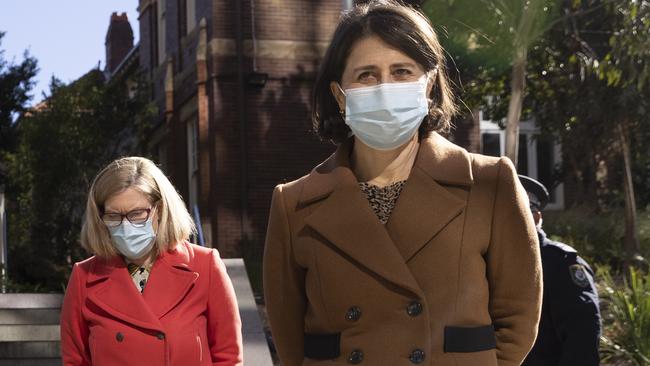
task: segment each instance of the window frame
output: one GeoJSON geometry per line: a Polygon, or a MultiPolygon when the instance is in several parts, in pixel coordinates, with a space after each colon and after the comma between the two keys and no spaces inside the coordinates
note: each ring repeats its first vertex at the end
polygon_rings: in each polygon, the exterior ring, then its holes
{"type": "MultiPolygon", "coordinates": [[[[521,121],[519,135],[526,135],[527,147],[527,160],[528,170],[527,175],[534,179],[539,179],[538,164],[538,148],[537,143],[540,130],[536,125],[534,120],[529,120],[525,121],[521,121]]],[[[500,156],[505,156],[506,135],[505,130],[500,127],[499,124],[493,121],[484,119],[483,111],[479,111],[481,152],[483,152],[483,134],[499,134],[500,156]]],[[[559,183],[553,190],[552,195],[554,200],[549,202],[545,209],[549,210],[564,210],[564,183],[559,183]]],[[[561,164],[562,154],[561,145],[555,141],[553,143],[553,166],[561,164]]]]}

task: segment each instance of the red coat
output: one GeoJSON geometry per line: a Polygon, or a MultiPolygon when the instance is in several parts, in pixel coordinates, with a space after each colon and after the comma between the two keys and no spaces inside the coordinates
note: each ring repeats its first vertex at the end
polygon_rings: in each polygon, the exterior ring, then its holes
{"type": "Polygon", "coordinates": [[[242,365],[242,350],[241,323],[233,287],[217,251],[182,242],[173,252],[162,253],[154,264],[148,281],[142,295],[135,286],[121,257],[105,260],[94,257],[75,264],[65,294],[61,317],[61,340],[63,365],[180,365],[184,366],[201,365],[217,365],[221,366],[242,365]]]}

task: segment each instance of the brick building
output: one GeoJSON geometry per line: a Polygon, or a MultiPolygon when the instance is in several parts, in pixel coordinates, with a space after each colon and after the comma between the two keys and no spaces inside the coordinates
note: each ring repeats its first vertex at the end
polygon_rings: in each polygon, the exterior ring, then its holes
{"type": "Polygon", "coordinates": [[[244,239],[262,246],[272,190],[277,183],[294,179],[304,174],[331,153],[333,146],[322,143],[310,133],[309,97],[319,59],[323,53],[345,2],[338,1],[282,0],[229,1],[219,0],[139,0],[140,28],[139,65],[152,78],[153,96],[160,112],[150,144],[154,156],[162,165],[191,208],[198,207],[206,244],[219,248],[225,256],[240,255],[239,245],[244,239]]]}
{"type": "MultiPolygon", "coordinates": [[[[342,10],[352,4],[352,0],[243,0],[138,0],[140,42],[136,48],[140,67],[152,80],[152,94],[159,111],[148,147],[153,156],[164,168],[193,211],[198,211],[206,244],[218,248],[224,256],[246,255],[247,248],[259,256],[264,238],[272,190],[276,184],[299,178],[335,150],[333,145],[319,141],[310,131],[310,95],[320,59],[324,53],[342,10]],[[243,240],[252,244],[240,246],[243,240]]],[[[459,122],[451,139],[473,151],[481,151],[482,124],[477,113],[474,119],[459,122]]]]}

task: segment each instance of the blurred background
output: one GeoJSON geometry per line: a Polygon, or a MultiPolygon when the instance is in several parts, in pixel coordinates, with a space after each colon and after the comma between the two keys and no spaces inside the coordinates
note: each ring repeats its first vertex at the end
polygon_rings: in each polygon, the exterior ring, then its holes
{"type": "MultiPolygon", "coordinates": [[[[87,190],[96,172],[111,160],[124,155],[145,155],[160,165],[183,196],[202,232],[194,241],[219,249],[223,257],[243,257],[262,313],[261,260],[272,187],[303,175],[334,151],[332,143],[320,141],[311,131],[310,95],[318,67],[341,12],[353,6],[352,0],[173,0],[65,1],[25,0],[0,3],[0,259],[3,293],[62,293],[73,263],[88,256],[78,244],[87,190]]],[[[572,245],[597,268],[605,327],[602,340],[603,359],[610,364],[650,365],[650,278],[646,259],[650,252],[650,124],[646,117],[650,104],[650,2],[642,0],[428,0],[408,2],[422,10],[431,20],[448,54],[447,62],[461,109],[449,138],[471,152],[511,157],[520,173],[537,179],[548,187],[552,198],[544,216],[544,227],[552,237],[572,245]]]]}

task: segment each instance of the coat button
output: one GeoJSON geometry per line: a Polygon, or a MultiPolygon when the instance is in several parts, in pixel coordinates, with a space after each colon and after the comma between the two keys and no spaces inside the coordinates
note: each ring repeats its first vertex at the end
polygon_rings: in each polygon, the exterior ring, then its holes
{"type": "Polygon", "coordinates": [[[415,364],[419,364],[423,362],[425,359],[425,352],[419,349],[415,349],[417,350],[412,351],[409,358],[411,362],[415,364]]]}
{"type": "Polygon", "coordinates": [[[362,362],[364,356],[362,351],[360,350],[353,350],[350,354],[348,358],[348,362],[352,364],[358,364],[362,362]]]}
{"type": "Polygon", "coordinates": [[[165,338],[165,337],[164,333],[160,332],[156,334],[156,337],[160,340],[164,340],[165,338]]]}
{"type": "Polygon", "coordinates": [[[407,307],[407,312],[409,316],[414,317],[418,316],[422,313],[423,307],[421,303],[416,301],[412,301],[407,307]]]}
{"type": "Polygon", "coordinates": [[[116,335],[116,339],[118,342],[122,342],[124,338],[123,334],[121,332],[117,332],[116,335]]]}
{"type": "Polygon", "coordinates": [[[360,308],[356,306],[353,306],[347,311],[346,316],[346,320],[353,322],[358,321],[360,318],[362,313],[360,308]]]}

